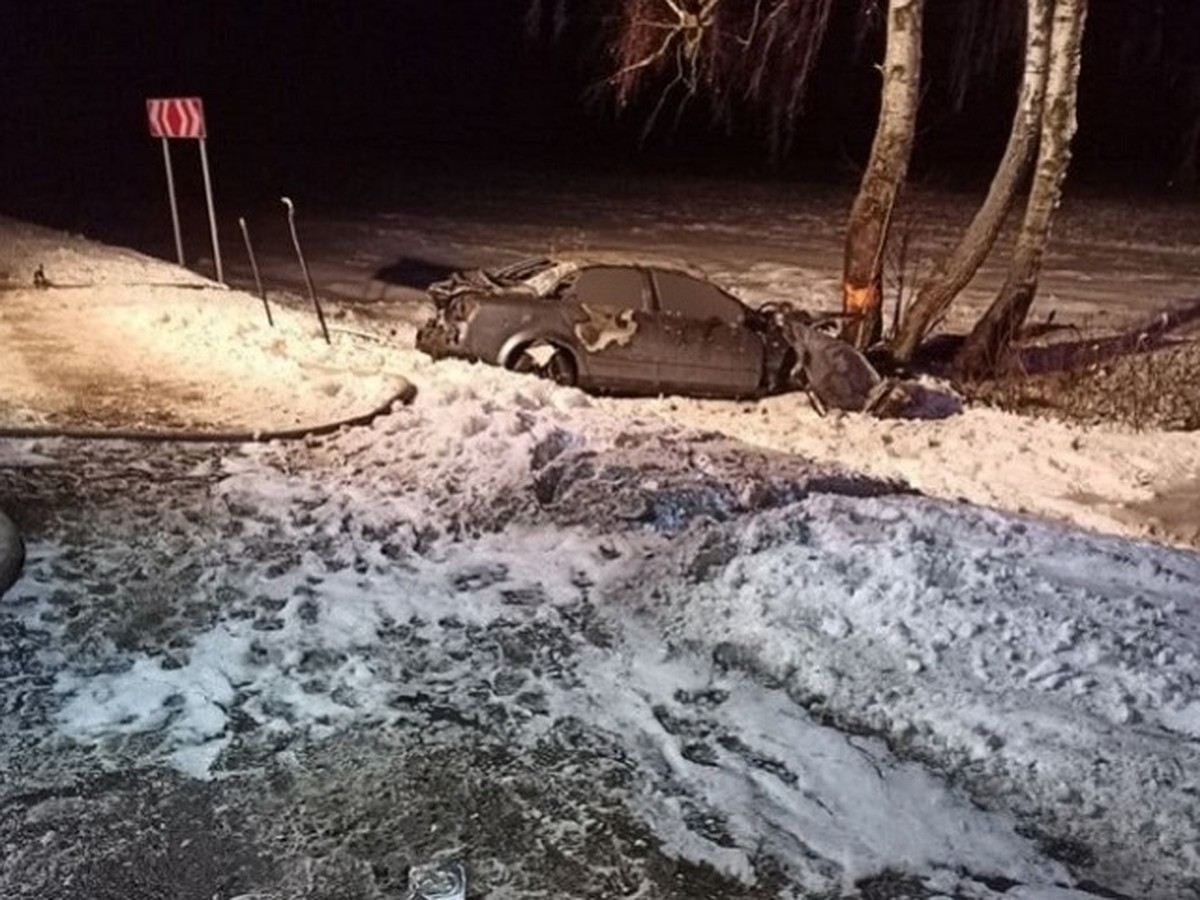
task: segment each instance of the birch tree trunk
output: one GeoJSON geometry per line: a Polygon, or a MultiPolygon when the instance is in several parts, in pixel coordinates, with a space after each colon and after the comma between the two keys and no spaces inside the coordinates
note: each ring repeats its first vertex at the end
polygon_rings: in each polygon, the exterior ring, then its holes
{"type": "Polygon", "coordinates": [[[1006,147],[983,202],[956,246],[938,262],[933,272],[920,287],[915,301],[904,314],[891,348],[893,358],[901,362],[908,362],[929,330],[971,280],[992,249],[1034,160],[1045,101],[1054,0],[1027,0],[1024,67],[1017,105],[1006,147]]]}
{"type": "Polygon", "coordinates": [[[955,361],[956,368],[962,376],[970,378],[994,373],[1002,355],[1025,320],[1036,292],[1053,215],[1061,199],[1062,189],[1071,157],[1070,144],[1076,130],[1077,91],[1083,37],[1087,11],[1087,0],[1055,0],[1045,101],[1040,126],[1040,143],[1036,167],[1023,223],[1006,280],[998,296],[972,331],[955,361]]]}
{"type": "Polygon", "coordinates": [[[886,49],[882,69],[883,80],[879,118],[870,157],[848,220],[844,257],[843,312],[848,316],[843,336],[862,349],[879,336],[883,258],[893,210],[900,189],[906,177],[914,139],[919,95],[924,0],[889,0],[886,49]]]}

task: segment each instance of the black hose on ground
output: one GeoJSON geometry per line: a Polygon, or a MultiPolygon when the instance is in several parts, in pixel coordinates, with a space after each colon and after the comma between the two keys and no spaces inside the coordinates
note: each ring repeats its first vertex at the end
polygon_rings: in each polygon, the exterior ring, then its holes
{"type": "MultiPolygon", "coordinates": [[[[230,443],[265,442],[275,440],[293,440],[333,433],[343,428],[369,425],[377,418],[391,412],[397,403],[409,405],[416,396],[416,387],[404,380],[403,386],[384,403],[366,413],[332,422],[286,429],[255,431],[220,431],[160,430],[67,428],[50,426],[28,427],[0,427],[0,438],[29,439],[60,438],[96,440],[122,440],[152,442],[230,443]]],[[[25,554],[24,543],[14,524],[4,513],[0,511],[0,597],[15,583],[23,567],[25,554]]]]}
{"type": "Polygon", "coordinates": [[[323,424],[274,430],[240,431],[195,431],[183,429],[108,429],[49,426],[20,427],[0,425],[0,438],[27,439],[65,438],[87,440],[121,440],[154,442],[231,443],[267,442],[274,440],[294,440],[333,433],[343,428],[369,425],[377,418],[392,411],[396,403],[410,405],[417,393],[415,386],[404,380],[403,387],[381,405],[363,414],[323,424]]]}

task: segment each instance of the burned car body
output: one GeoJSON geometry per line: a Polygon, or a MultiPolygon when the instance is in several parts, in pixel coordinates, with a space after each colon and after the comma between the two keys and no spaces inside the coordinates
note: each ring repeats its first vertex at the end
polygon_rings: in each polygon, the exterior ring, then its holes
{"type": "Polygon", "coordinates": [[[657,265],[626,262],[538,258],[491,271],[477,270],[458,274],[428,288],[437,313],[418,330],[417,347],[435,358],[457,357],[540,374],[590,391],[627,394],[679,393],[707,397],[753,398],[791,388],[797,355],[775,314],[754,310],[693,271],[657,265]]]}

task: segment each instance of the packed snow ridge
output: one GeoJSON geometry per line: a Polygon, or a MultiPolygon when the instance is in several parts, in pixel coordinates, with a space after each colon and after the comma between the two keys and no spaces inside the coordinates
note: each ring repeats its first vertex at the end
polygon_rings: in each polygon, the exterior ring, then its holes
{"type": "MultiPolygon", "coordinates": [[[[655,420],[613,416],[605,403],[525,377],[498,375],[500,383],[436,385],[373,426],[297,445],[260,445],[163,461],[210,485],[205,510],[174,508],[164,490],[153,531],[133,502],[104,510],[91,562],[54,540],[36,543],[13,609],[28,632],[51,630],[36,656],[54,678],[46,739],[89,747],[107,768],[158,760],[200,779],[234,771],[248,744],[283,753],[356,727],[412,730],[448,717],[527,748],[566,722],[577,722],[625,759],[639,787],[626,798],[668,850],[750,882],[782,869],[789,897],[852,889],[856,880],[888,870],[916,874],[933,897],[1084,897],[1091,882],[1143,898],[1181,898],[1200,875],[1200,666],[1200,560],[1196,555],[915,495],[901,483],[866,477],[655,420]],[[123,642],[80,634],[60,615],[65,584],[118,574],[130,551],[165,560],[169,627],[123,642]]],[[[8,445],[7,466],[53,465],[61,441],[8,445]]],[[[104,451],[127,464],[148,451],[116,443],[104,451]]]]}

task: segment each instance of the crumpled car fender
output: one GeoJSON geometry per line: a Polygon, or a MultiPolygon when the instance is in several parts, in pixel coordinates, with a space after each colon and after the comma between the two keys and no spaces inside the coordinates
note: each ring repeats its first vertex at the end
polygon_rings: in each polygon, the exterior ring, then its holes
{"type": "Polygon", "coordinates": [[[793,369],[793,380],[826,407],[852,411],[863,411],[874,393],[884,380],[863,354],[847,342],[790,317],[782,320],[784,334],[797,352],[797,361],[793,369]]]}

